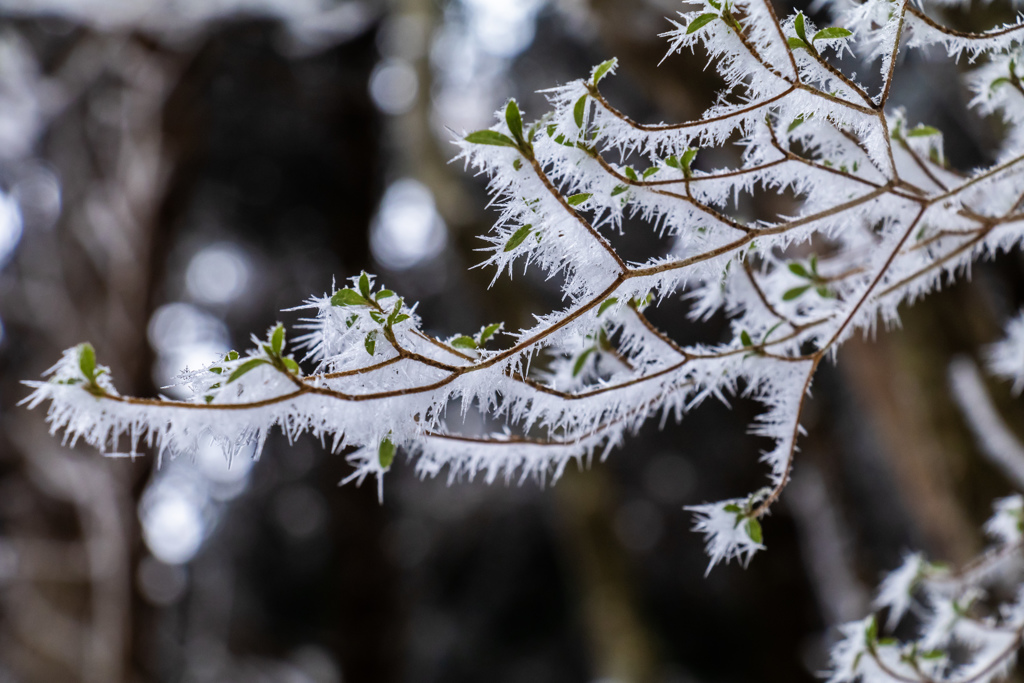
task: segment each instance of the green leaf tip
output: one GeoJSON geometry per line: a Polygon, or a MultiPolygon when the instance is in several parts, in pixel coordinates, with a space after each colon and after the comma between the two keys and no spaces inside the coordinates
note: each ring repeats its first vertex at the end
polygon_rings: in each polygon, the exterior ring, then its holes
{"type": "Polygon", "coordinates": [[[285,332],[284,327],[281,323],[278,323],[273,330],[271,334],[271,344],[270,344],[273,355],[280,356],[284,347],[285,332]]]}
{"type": "Polygon", "coordinates": [[[805,18],[802,12],[798,12],[794,22],[794,28],[798,37],[807,45],[809,42],[806,35],[805,22],[805,18]]]}
{"type": "Polygon", "coordinates": [[[396,451],[396,447],[392,441],[388,438],[384,438],[381,442],[378,448],[378,460],[382,468],[387,469],[393,463],[396,451]]]}
{"type": "Polygon", "coordinates": [[[452,347],[466,349],[474,349],[478,348],[477,342],[472,338],[466,335],[462,335],[457,337],[450,342],[452,347]]]}
{"type": "Polygon", "coordinates": [[[516,102],[513,98],[507,102],[505,113],[506,123],[515,140],[521,143],[524,141],[523,134],[523,125],[520,111],[516,102]]]}
{"type": "Polygon", "coordinates": [[[852,31],[841,27],[828,27],[817,32],[812,39],[812,41],[846,38],[852,35],[852,31]]]}
{"type": "Polygon", "coordinates": [[[532,224],[526,224],[518,229],[509,239],[505,244],[504,251],[508,252],[513,250],[521,244],[532,231],[532,224]]]}
{"type": "Polygon", "coordinates": [[[582,130],[584,126],[584,121],[586,106],[587,95],[585,94],[578,99],[574,106],[573,115],[576,126],[582,130]]]}
{"type": "Polygon", "coordinates": [[[467,135],[464,139],[469,143],[486,145],[499,146],[517,147],[517,144],[507,136],[499,132],[487,129],[474,132],[467,135]]]}
{"type": "Polygon", "coordinates": [[[597,317],[600,317],[606,310],[615,305],[618,301],[618,297],[608,297],[600,306],[597,313],[597,317]]]}
{"type": "Polygon", "coordinates": [[[762,527],[758,519],[754,517],[750,517],[746,523],[746,531],[751,540],[757,544],[761,544],[763,540],[763,536],[762,527]]]}
{"type": "Polygon", "coordinates": [[[594,68],[592,72],[592,84],[597,85],[603,77],[616,68],[618,62],[616,57],[612,57],[611,59],[607,60],[594,68]]]}
{"type": "Polygon", "coordinates": [[[335,293],[331,298],[331,305],[336,306],[368,305],[369,301],[353,289],[342,289],[335,293]]]}
{"type": "Polygon", "coordinates": [[[85,378],[91,382],[94,382],[96,377],[96,357],[94,348],[90,343],[86,342],[78,345],[78,358],[79,368],[85,378]]]}
{"type": "Polygon", "coordinates": [[[715,19],[719,18],[719,15],[714,13],[706,13],[699,16],[689,23],[687,27],[686,34],[692,34],[715,19]]]}
{"type": "Polygon", "coordinates": [[[260,365],[266,365],[270,363],[266,360],[261,358],[252,358],[239,366],[232,372],[227,381],[227,383],[233,382],[260,365]]]}

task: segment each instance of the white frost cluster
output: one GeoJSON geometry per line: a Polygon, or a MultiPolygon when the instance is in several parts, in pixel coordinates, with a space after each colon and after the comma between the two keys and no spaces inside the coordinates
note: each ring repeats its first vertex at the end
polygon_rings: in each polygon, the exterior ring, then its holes
{"type": "MultiPolygon", "coordinates": [[[[363,274],[335,292],[309,299],[298,347],[306,355],[292,358],[283,328],[274,328],[245,355],[228,357],[182,378],[192,397],[179,402],[119,396],[84,345],[68,352],[46,382],[32,383],[31,406],[47,402],[51,429],[109,452],[146,445],[173,456],[212,436],[231,453],[255,443],[257,454],[271,427],[293,437],[309,431],[334,451],[351,448],[352,480],[375,476],[379,486],[398,454],[411,461],[421,476],[513,481],[557,479],[568,464],[603,457],[650,417],[679,419],[708,398],[748,397],[765,406],[751,430],[766,440],[767,489],[693,509],[713,564],[734,558],[744,563],[764,547],[760,522],[782,494],[797,457],[801,414],[816,370],[848,337],[897,322],[897,309],[964,273],[975,259],[1011,249],[1024,235],[1024,90],[1017,73],[1023,25],[1015,24],[977,35],[949,30],[932,18],[928,5],[900,0],[831,0],[832,25],[815,26],[801,13],[780,19],[769,0],[690,0],[667,35],[670,51],[703,49],[727,85],[715,103],[697,121],[640,124],[619,111],[601,94],[601,81],[614,73],[615,60],[597,66],[588,76],[546,91],[551,111],[527,120],[513,100],[499,112],[494,127],[459,138],[459,160],[486,177],[498,218],[485,239],[496,278],[517,268],[535,267],[562,283],[563,305],[521,330],[506,330],[496,321],[480,321],[482,328],[440,340],[425,333],[414,304],[363,274]],[[968,78],[978,112],[1002,116],[1010,130],[994,165],[965,172],[948,167],[941,131],[888,105],[898,50],[934,46],[977,63],[968,78]],[[723,312],[730,321],[729,337],[715,344],[680,344],[650,324],[644,309],[684,297],[695,321],[723,312]],[[626,229],[627,218],[671,239],[671,249],[634,262],[625,262],[607,238],[626,229]],[[782,192],[799,198],[788,213],[749,221],[736,209],[741,197],[782,192]],[[882,85],[870,90],[831,63],[843,51],[878,62],[882,85]],[[739,141],[737,163],[712,169],[707,152],[739,141]]],[[[869,663],[852,644],[841,658],[847,680],[868,670],[905,672],[906,663],[879,643],[869,663]]],[[[881,598],[895,620],[910,609],[905,595],[925,566],[912,558],[903,573],[885,584],[881,598]]],[[[996,368],[1021,383],[1020,339],[992,354],[996,368]]]]}
{"type": "Polygon", "coordinates": [[[990,346],[987,351],[988,367],[995,375],[1013,381],[1013,391],[1018,394],[1024,389],[1024,310],[1015,316],[1007,323],[1005,328],[1006,336],[1000,341],[990,346]]]}
{"type": "Polygon", "coordinates": [[[1005,588],[1009,580],[1016,580],[1024,567],[1021,542],[1022,499],[1019,495],[996,502],[996,512],[984,528],[997,543],[959,571],[926,561],[920,554],[907,555],[902,566],[883,579],[875,605],[878,610],[888,609],[888,619],[883,630],[877,615],[841,627],[842,639],[833,647],[830,683],[894,683],[900,681],[914,683],[986,683],[1004,678],[1013,666],[1024,635],[1024,589],[1001,603],[993,601],[991,588],[1005,588]],[[915,637],[902,641],[886,635],[883,631],[891,632],[906,619],[912,620],[915,637]]]}

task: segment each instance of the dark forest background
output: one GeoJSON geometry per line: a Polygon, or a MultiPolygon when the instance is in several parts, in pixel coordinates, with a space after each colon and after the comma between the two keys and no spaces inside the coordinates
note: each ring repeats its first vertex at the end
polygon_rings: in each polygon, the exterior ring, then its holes
{"type": "MultiPolygon", "coordinates": [[[[135,14],[140,5],[97,2],[52,12],[0,1],[0,187],[21,217],[0,239],[0,682],[243,681],[334,683],[456,683],[812,681],[825,667],[836,624],[865,615],[878,578],[912,548],[958,563],[982,546],[978,525],[1010,486],[978,452],[948,390],[947,367],[957,354],[977,355],[1024,300],[1019,253],[977,266],[971,278],[905,311],[902,328],[848,344],[816,380],[794,482],[764,530],[769,549],[748,568],[721,566],[705,578],[706,556],[683,507],[754,490],[764,481],[757,439],[745,435],[756,405],[708,403],[679,424],[649,425],[608,458],[549,487],[419,480],[404,462],[388,475],[382,505],[373,486],[338,485],[351,469],[313,440],[272,439],[259,461],[224,465],[218,452],[167,462],[105,458],[48,436],[43,413],[15,406],[65,348],[89,339],[125,394],[158,395],[182,366],[205,363],[279,321],[296,324],[303,312],[283,311],[365,269],[420,306],[430,331],[446,336],[501,319],[514,328],[559,305],[558,290],[531,271],[487,288],[493,273],[472,269],[491,219],[483,180],[452,163],[451,132],[490,126],[492,112],[514,95],[529,117],[546,111],[540,90],[588,74],[591,66],[617,55],[621,69],[601,85],[611,100],[637,120],[696,118],[713,100],[717,82],[701,55],[662,56],[674,2],[426,0],[264,4],[268,11],[218,12],[182,1],[135,14]]],[[[898,72],[894,96],[913,118],[942,128],[953,164],[965,169],[991,160],[1001,129],[966,112],[959,66],[915,53],[898,72]]],[[[719,340],[724,320],[694,326],[677,300],[651,313],[655,322],[682,340],[719,340]]],[[[1001,3],[945,16],[955,27],[983,28],[1012,15],[1001,3]]],[[[629,231],[620,242],[626,255],[667,249],[665,240],[629,231]]],[[[1005,385],[993,383],[990,392],[1016,427],[1024,414],[1005,385]]],[[[741,209],[751,215],[793,207],[793,197],[764,196],[741,209]]],[[[736,161],[727,148],[699,157],[707,167],[736,161]]],[[[848,58],[846,70],[875,71],[848,58]]]]}

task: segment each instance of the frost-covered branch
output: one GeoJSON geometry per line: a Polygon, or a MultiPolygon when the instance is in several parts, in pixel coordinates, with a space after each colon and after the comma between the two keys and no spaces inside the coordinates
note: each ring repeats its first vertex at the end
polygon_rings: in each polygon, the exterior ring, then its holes
{"type": "MultiPolygon", "coordinates": [[[[279,325],[242,354],[234,353],[180,377],[192,396],[182,401],[121,396],[87,344],[68,350],[44,382],[31,383],[30,407],[47,401],[50,429],[108,452],[148,446],[174,456],[211,437],[233,454],[279,427],[290,439],[308,431],[334,451],[351,448],[352,480],[376,477],[379,487],[400,452],[425,476],[557,479],[569,463],[605,454],[652,416],[681,418],[708,398],[747,397],[765,406],[752,431],[766,439],[767,487],[696,508],[698,530],[705,533],[711,562],[748,559],[765,545],[761,521],[783,493],[799,455],[800,420],[818,366],[853,334],[896,322],[898,305],[916,300],[962,273],[975,259],[1009,249],[1020,240],[1024,223],[1024,89],[1016,73],[1020,41],[1014,25],[975,35],[947,30],[904,0],[833,1],[834,26],[815,27],[802,13],[779,19],[768,0],[691,0],[667,34],[670,52],[703,49],[727,85],[700,119],[681,123],[638,123],[616,108],[600,90],[618,63],[609,59],[585,77],[546,91],[551,110],[526,121],[516,101],[507,102],[490,129],[471,132],[455,141],[464,165],[486,176],[498,219],[484,239],[496,278],[520,264],[560,278],[564,304],[521,330],[482,320],[480,331],[439,339],[425,333],[416,305],[362,273],[335,291],[307,300],[295,345],[279,325]],[[888,107],[899,52],[941,43],[953,59],[966,52],[979,65],[968,75],[975,109],[1004,118],[1010,130],[995,165],[975,170],[952,170],[945,159],[942,131],[888,107]],[[694,321],[722,312],[730,321],[728,338],[716,344],[683,344],[654,327],[643,311],[684,296],[694,321]],[[629,219],[673,240],[671,248],[636,262],[624,261],[609,238],[624,231],[629,219]],[[878,63],[883,83],[876,93],[840,69],[834,59],[845,50],[878,63]],[[737,209],[741,197],[783,194],[798,198],[786,211],[753,221],[737,209]],[[705,167],[708,149],[738,146],[739,162],[720,168],[705,167]],[[493,432],[468,427],[470,411],[487,416],[493,432]]],[[[868,653],[879,671],[926,681],[888,661],[880,645],[868,653]]]]}

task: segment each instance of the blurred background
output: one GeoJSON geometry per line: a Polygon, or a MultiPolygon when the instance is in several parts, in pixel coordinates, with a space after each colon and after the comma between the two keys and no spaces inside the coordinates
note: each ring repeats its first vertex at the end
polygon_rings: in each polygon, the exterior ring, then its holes
{"type": "MultiPolygon", "coordinates": [[[[614,103],[640,121],[699,117],[719,84],[701,56],[664,56],[671,0],[0,0],[0,682],[245,681],[302,683],[811,681],[825,668],[834,625],[865,615],[877,578],[911,548],[957,563],[982,547],[977,525],[1011,485],[979,454],[946,386],[949,361],[998,338],[1001,322],[1024,302],[1019,253],[977,266],[972,278],[907,311],[902,329],[844,347],[839,364],[819,371],[794,482],[764,530],[769,547],[748,569],[721,566],[705,578],[706,556],[682,506],[744,494],[764,483],[758,441],[745,434],[756,404],[705,405],[681,424],[649,425],[607,460],[549,487],[419,481],[408,467],[394,467],[379,505],[374,486],[337,486],[351,468],[312,440],[272,440],[259,461],[236,459],[230,468],[216,448],[155,467],[153,459],[108,459],[48,436],[43,414],[15,406],[65,348],[89,339],[125,394],[159,395],[181,369],[205,364],[280,320],[293,325],[302,313],[282,311],[366,268],[420,307],[429,331],[446,336],[502,319],[513,329],[560,305],[558,290],[533,271],[487,286],[493,273],[471,269],[491,220],[483,180],[450,163],[452,133],[487,127],[506,98],[515,96],[529,117],[547,110],[537,90],[589,74],[591,66],[617,55],[621,70],[601,85],[614,103]]],[[[1001,129],[966,112],[957,66],[916,53],[897,74],[896,97],[912,116],[944,129],[949,158],[962,169],[991,161],[1001,129]]],[[[653,311],[652,320],[683,341],[722,339],[724,320],[692,326],[679,300],[653,311]]],[[[950,24],[975,30],[1012,16],[998,1],[978,11],[949,11],[950,24]]],[[[629,230],[617,243],[628,258],[669,248],[647,230],[629,230]]],[[[747,217],[793,209],[793,197],[770,195],[738,208],[747,217]]],[[[1013,426],[1024,414],[1003,384],[989,391],[1013,426]]],[[[701,153],[702,168],[737,162],[734,149],[701,153]]],[[[843,66],[870,82],[875,70],[847,59],[843,66]]]]}

